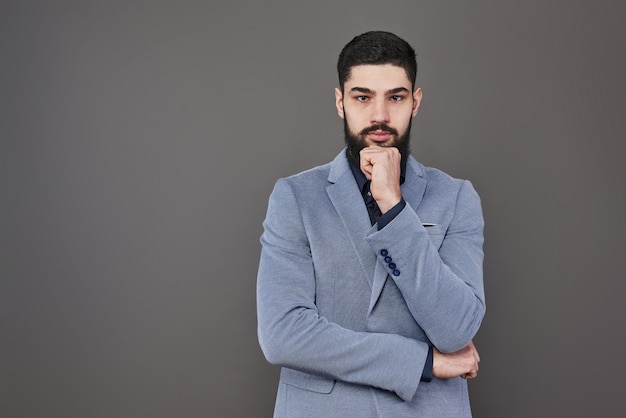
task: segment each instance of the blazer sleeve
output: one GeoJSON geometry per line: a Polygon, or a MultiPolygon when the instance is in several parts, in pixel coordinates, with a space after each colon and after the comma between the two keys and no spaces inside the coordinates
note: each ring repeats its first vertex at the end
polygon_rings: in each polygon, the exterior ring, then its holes
{"type": "Polygon", "coordinates": [[[485,303],[482,268],[483,258],[483,230],[484,224],[479,197],[469,181],[462,181],[454,204],[452,220],[448,225],[438,225],[443,238],[439,247],[434,244],[422,222],[410,205],[406,205],[402,212],[382,230],[372,232],[366,239],[378,256],[379,261],[389,269],[389,274],[400,290],[414,319],[425,332],[431,342],[442,352],[453,352],[466,346],[477,333],[485,313],[485,303]],[[390,259],[394,268],[389,268],[390,259]]]}
{"type": "Polygon", "coordinates": [[[309,244],[296,197],[288,179],[281,179],[276,184],[270,198],[261,241],[262,248],[257,281],[257,306],[259,343],[265,356],[270,363],[320,376],[379,388],[394,392],[408,402],[414,397],[419,384],[428,351],[427,343],[393,334],[359,332],[344,328],[319,315],[315,303],[315,272],[309,244]]]}

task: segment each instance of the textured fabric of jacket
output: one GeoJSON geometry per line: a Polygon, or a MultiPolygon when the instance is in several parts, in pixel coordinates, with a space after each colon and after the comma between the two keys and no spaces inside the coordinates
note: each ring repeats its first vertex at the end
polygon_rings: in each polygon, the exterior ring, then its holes
{"type": "Polygon", "coordinates": [[[407,163],[406,178],[400,189],[407,205],[390,223],[380,230],[371,222],[343,150],[331,163],[277,181],[270,198],[261,241],[262,250],[257,282],[258,340],[268,362],[282,366],[274,417],[471,417],[466,380],[459,378],[419,382],[430,344],[442,352],[453,352],[467,345],[479,329],[485,310],[482,270],[483,219],[479,197],[469,181],[455,179],[436,169],[424,167],[410,156],[407,163]]]}

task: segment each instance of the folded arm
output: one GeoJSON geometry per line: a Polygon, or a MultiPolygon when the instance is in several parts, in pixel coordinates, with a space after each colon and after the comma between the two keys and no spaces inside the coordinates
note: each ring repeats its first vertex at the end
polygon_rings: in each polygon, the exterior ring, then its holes
{"type": "Polygon", "coordinates": [[[366,238],[372,249],[376,252],[381,263],[390,266],[387,257],[391,257],[394,269],[390,269],[390,275],[400,290],[413,317],[439,351],[445,353],[455,352],[467,346],[478,330],[485,312],[482,272],[483,250],[483,219],[479,198],[469,182],[465,181],[460,186],[454,208],[454,215],[447,229],[438,231],[444,235],[439,247],[435,246],[421,220],[409,204],[383,229],[373,232],[366,238]]]}

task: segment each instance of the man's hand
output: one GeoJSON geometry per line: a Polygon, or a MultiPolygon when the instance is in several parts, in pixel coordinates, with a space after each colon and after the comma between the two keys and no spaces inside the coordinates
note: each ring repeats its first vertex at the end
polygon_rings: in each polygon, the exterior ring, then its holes
{"type": "Polygon", "coordinates": [[[440,352],[435,348],[433,348],[433,376],[437,378],[444,379],[459,377],[466,379],[476,378],[478,371],[478,365],[480,357],[472,341],[467,346],[460,350],[452,353],[445,354],[440,352]]]}
{"type": "Polygon", "coordinates": [[[371,180],[370,189],[373,197],[382,213],[383,214],[395,206],[402,198],[400,188],[400,167],[401,155],[397,148],[393,147],[382,147],[373,145],[360,150],[360,168],[368,180],[371,180]]]}

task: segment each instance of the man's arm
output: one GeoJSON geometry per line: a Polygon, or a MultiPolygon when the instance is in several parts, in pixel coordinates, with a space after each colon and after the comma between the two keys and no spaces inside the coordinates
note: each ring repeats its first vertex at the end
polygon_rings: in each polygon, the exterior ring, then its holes
{"type": "MultiPolygon", "coordinates": [[[[466,348],[478,330],[485,311],[482,269],[483,218],[479,198],[467,180],[459,188],[454,207],[447,210],[454,210],[454,215],[439,248],[435,247],[416,213],[408,205],[388,224],[381,230],[371,234],[366,238],[384,266],[394,265],[389,273],[401,292],[414,318],[440,352],[451,353],[466,348]]],[[[365,175],[372,180],[371,187],[372,194],[376,201],[385,208],[401,199],[395,186],[399,181],[399,166],[398,153],[395,148],[374,147],[361,150],[361,168],[365,175]]]]}
{"type": "Polygon", "coordinates": [[[478,198],[468,181],[459,188],[454,218],[447,229],[440,232],[444,235],[438,249],[433,243],[421,220],[408,204],[398,216],[382,230],[371,233],[366,239],[384,265],[389,266],[385,259],[391,257],[396,275],[390,270],[390,275],[400,290],[415,321],[419,324],[435,347],[445,353],[455,352],[468,345],[479,329],[485,310],[482,276],[482,217],[478,198]]]}

